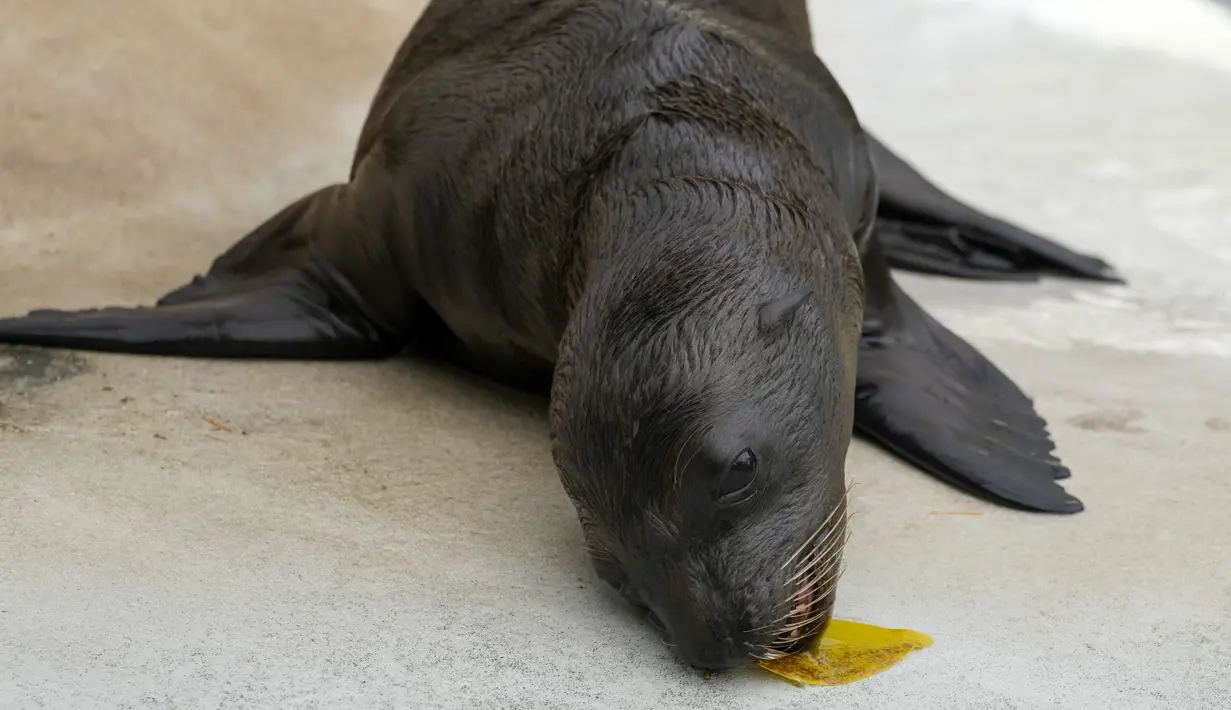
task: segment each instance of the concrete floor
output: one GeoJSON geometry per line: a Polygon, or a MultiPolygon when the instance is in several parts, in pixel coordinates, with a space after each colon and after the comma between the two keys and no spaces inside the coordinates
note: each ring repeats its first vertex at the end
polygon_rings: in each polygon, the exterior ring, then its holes
{"type": "MultiPolygon", "coordinates": [[[[1197,0],[1166,0],[1189,29],[1150,20],[1108,32],[1109,3],[1071,1],[1094,14],[1067,23],[1018,0],[820,0],[813,3],[819,45],[871,127],[958,194],[1111,260],[1132,279],[1127,289],[1063,283],[1000,286],[906,277],[911,292],[1020,380],[1049,420],[1088,512],[1066,519],[1016,513],[971,500],[857,442],[849,459],[857,512],[838,614],[931,633],[937,644],[889,672],[849,687],[800,690],[751,670],[704,679],[681,668],[664,645],[594,581],[579,546],[579,528],[552,469],[540,402],[422,363],[342,364],[205,362],[15,350],[0,351],[0,708],[442,707],[697,708],[1231,708],[1231,285],[1231,13],[1201,14],[1197,0]]],[[[198,270],[245,229],[299,193],[343,175],[370,92],[422,3],[385,0],[218,0],[0,3],[0,311],[147,301],[198,270]]]]}

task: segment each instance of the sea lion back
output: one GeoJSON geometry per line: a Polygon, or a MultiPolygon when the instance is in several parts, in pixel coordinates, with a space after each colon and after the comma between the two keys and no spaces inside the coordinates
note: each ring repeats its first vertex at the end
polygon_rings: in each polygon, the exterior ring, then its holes
{"type": "Polygon", "coordinates": [[[588,202],[604,192],[674,176],[700,176],[751,184],[807,202],[821,200],[815,183],[822,172],[834,205],[851,223],[865,218],[868,181],[853,115],[839,92],[825,92],[826,75],[808,46],[776,24],[789,15],[776,4],[610,0],[559,0],[555,2],[433,2],[400,51],[378,91],[356,154],[356,171],[371,162],[387,173],[396,201],[412,214],[405,226],[415,246],[403,265],[412,287],[470,349],[499,350],[502,356],[551,361],[583,279],[582,262],[599,247],[585,227],[588,202]],[[846,131],[854,140],[834,140],[834,130],[846,131]]]}

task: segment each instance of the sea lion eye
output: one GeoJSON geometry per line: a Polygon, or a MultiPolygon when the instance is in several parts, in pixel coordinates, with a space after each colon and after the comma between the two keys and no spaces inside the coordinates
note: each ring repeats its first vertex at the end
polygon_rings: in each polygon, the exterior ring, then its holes
{"type": "Polygon", "coordinates": [[[723,478],[719,491],[719,499],[726,499],[742,492],[750,486],[756,478],[757,468],[757,459],[755,453],[750,449],[745,448],[731,462],[723,478]]]}

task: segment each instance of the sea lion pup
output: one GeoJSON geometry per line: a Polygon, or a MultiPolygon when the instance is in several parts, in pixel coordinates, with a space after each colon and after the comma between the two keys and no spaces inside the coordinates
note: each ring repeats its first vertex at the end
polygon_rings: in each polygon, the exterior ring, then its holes
{"type": "Polygon", "coordinates": [[[164,296],[154,307],[37,312],[0,321],[0,342],[132,353],[212,357],[385,358],[414,345],[431,345],[477,373],[549,392],[552,451],[564,487],[574,502],[599,574],[658,620],[686,662],[712,670],[792,652],[826,625],[846,531],[844,459],[855,428],[929,473],[1005,504],[1038,511],[1076,513],[1082,505],[1054,482],[1067,474],[1030,399],[980,354],[930,317],[892,281],[881,234],[906,266],[981,278],[1051,268],[1090,278],[1113,279],[1105,265],[982,214],[942,193],[864,132],[840,87],[812,50],[803,0],[433,0],[402,45],[375,96],[347,182],[324,187],[287,206],[220,256],[206,274],[164,296]]]}

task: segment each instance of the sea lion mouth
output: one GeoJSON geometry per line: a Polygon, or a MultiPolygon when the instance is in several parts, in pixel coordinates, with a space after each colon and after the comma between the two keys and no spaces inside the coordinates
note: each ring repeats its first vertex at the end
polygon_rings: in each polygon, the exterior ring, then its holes
{"type": "Polygon", "coordinates": [[[849,538],[846,509],[846,499],[845,495],[821,525],[783,564],[781,570],[788,575],[786,583],[792,594],[772,612],[780,615],[759,630],[772,633],[768,640],[758,645],[748,644],[753,657],[758,660],[769,660],[797,653],[814,637],[824,631],[830,620],[836,597],[836,588],[844,570],[841,565],[842,553],[849,538]]]}

